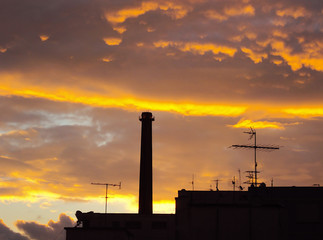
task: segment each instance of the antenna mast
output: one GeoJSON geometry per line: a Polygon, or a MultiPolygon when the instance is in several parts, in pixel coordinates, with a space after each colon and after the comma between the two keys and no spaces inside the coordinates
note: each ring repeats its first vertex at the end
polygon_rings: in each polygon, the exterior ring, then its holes
{"type": "Polygon", "coordinates": [[[214,181],[216,184],[216,191],[219,191],[218,185],[219,187],[219,181],[222,181],[219,179],[214,179],[216,180],[211,180],[214,181]]]}
{"type": "MultiPolygon", "coordinates": [[[[257,188],[258,183],[257,180],[257,173],[259,173],[257,170],[257,149],[263,150],[267,150],[269,151],[273,150],[277,150],[280,148],[276,146],[270,146],[266,145],[266,146],[261,145],[257,145],[256,138],[256,131],[255,129],[250,127],[250,131],[244,132],[245,133],[250,135],[249,139],[250,141],[253,137],[254,139],[254,145],[233,145],[230,147],[237,148],[241,148],[254,149],[254,172],[253,170],[254,176],[254,182],[252,177],[252,184],[254,184],[257,188]]],[[[249,170],[248,172],[250,172],[249,170]]]]}
{"type": "Polygon", "coordinates": [[[120,190],[121,188],[121,182],[119,182],[119,184],[103,183],[90,183],[93,185],[104,185],[106,186],[105,201],[105,213],[107,213],[107,208],[108,192],[108,186],[118,186],[120,190]]]}
{"type": "Polygon", "coordinates": [[[240,169],[238,169],[239,177],[239,190],[242,191],[243,189],[242,185],[241,184],[241,173],[240,169]]]}
{"type": "Polygon", "coordinates": [[[194,178],[194,174],[192,174],[192,181],[190,182],[192,186],[192,191],[194,191],[194,183],[195,185],[194,178]]]}
{"type": "Polygon", "coordinates": [[[235,190],[236,182],[235,175],[232,180],[233,190],[234,192],[235,190]]]}

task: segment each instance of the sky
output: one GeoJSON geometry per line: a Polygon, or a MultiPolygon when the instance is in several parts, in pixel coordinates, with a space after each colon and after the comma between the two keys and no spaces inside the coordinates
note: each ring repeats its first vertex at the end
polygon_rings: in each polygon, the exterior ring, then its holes
{"type": "Polygon", "coordinates": [[[272,178],[275,186],[310,186],[323,183],[323,148],[323,2],[319,0],[273,0],[269,1],[251,0],[178,0],[174,1],[92,0],[0,0],[0,209],[0,240],[22,240],[65,239],[63,227],[75,226],[75,210],[104,212],[104,186],[91,186],[90,182],[115,183],[122,182],[122,188],[109,187],[108,212],[137,212],[141,123],[138,119],[142,111],[151,111],[155,117],[153,125],[154,212],[174,212],[174,199],[179,189],[192,189],[191,181],[194,173],[194,189],[199,190],[215,189],[215,179],[219,179],[219,190],[231,190],[233,176],[238,180],[240,168],[242,182],[246,180],[245,171],[253,169],[253,151],[229,148],[234,144],[252,144],[248,134],[242,133],[252,127],[256,130],[258,144],[280,146],[279,151],[257,152],[259,180],[270,186],[272,178]]]}

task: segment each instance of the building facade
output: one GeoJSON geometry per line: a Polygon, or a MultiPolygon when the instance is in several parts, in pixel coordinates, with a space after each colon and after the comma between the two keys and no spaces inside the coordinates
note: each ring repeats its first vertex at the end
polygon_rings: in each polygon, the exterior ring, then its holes
{"type": "Polygon", "coordinates": [[[119,214],[81,213],[77,215],[80,225],[73,228],[66,228],[67,240],[106,240],[110,239],[121,240],[125,239],[142,240],[154,239],[159,240],[196,240],[200,239],[207,240],[229,240],[233,239],[246,240],[284,240],[319,240],[323,239],[323,187],[261,187],[257,188],[250,188],[246,191],[192,191],[180,190],[176,199],[176,214],[152,214],[148,215],[136,214],[119,214]]]}

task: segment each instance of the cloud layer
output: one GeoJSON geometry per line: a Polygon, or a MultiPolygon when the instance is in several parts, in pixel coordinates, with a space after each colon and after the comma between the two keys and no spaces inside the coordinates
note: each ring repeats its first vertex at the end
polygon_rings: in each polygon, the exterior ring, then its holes
{"type": "Polygon", "coordinates": [[[59,218],[57,222],[52,221],[51,219],[46,225],[37,223],[38,222],[26,222],[22,220],[18,220],[16,223],[17,228],[26,234],[30,239],[41,240],[55,239],[62,240],[66,240],[64,227],[71,227],[75,225],[75,223],[71,218],[64,214],[60,214],[59,218]]]}
{"type": "Polygon", "coordinates": [[[37,222],[33,222],[20,220],[16,221],[16,226],[20,231],[24,233],[24,235],[13,231],[0,219],[0,239],[3,240],[46,240],[50,239],[65,240],[66,238],[64,227],[70,227],[75,226],[75,221],[65,214],[60,214],[57,222],[51,220],[46,224],[41,224],[37,222]]]}
{"type": "Polygon", "coordinates": [[[7,226],[5,224],[1,218],[0,221],[0,239],[3,240],[30,240],[27,237],[13,231],[7,226]]]}
{"type": "Polygon", "coordinates": [[[117,4],[112,1],[68,1],[58,1],[47,2],[34,0],[25,2],[4,1],[1,14],[4,19],[1,24],[2,34],[0,40],[1,51],[0,59],[3,63],[1,69],[3,82],[2,87],[3,94],[19,94],[37,93],[43,97],[63,93],[71,93],[75,100],[78,94],[100,95],[108,99],[131,97],[136,99],[151,100],[186,101],[208,103],[241,103],[250,104],[256,100],[262,104],[267,103],[297,105],[302,102],[311,106],[322,100],[320,80],[322,76],[322,4],[318,1],[283,1],[271,1],[263,4],[258,1],[178,1],[174,3],[166,1],[125,1],[117,4]]]}

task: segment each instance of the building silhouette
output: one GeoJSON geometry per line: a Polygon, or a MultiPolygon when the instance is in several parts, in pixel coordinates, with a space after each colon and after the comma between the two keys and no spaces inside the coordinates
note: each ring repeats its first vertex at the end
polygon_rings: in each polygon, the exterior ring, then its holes
{"type": "Polygon", "coordinates": [[[323,240],[323,188],[318,186],[308,187],[266,187],[263,183],[258,187],[249,187],[247,191],[188,191],[184,189],[177,192],[175,214],[153,214],[152,207],[152,124],[154,118],[150,112],[143,112],[140,119],[142,126],[140,169],[139,214],[88,213],[76,212],[78,223],[76,227],[66,228],[66,240],[173,240],[193,240],[198,239],[209,240],[277,240],[323,240]]]}

